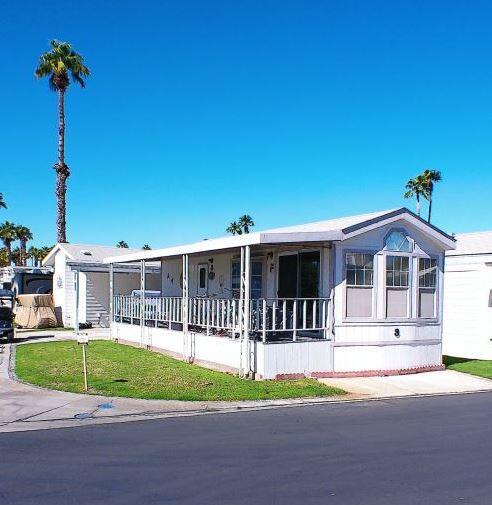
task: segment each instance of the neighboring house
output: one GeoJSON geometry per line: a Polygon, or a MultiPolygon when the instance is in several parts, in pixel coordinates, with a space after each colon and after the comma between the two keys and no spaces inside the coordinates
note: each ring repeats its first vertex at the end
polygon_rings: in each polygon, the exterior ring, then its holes
{"type": "MultiPolygon", "coordinates": [[[[107,327],[109,323],[109,267],[103,263],[103,258],[109,255],[115,256],[137,251],[126,249],[98,245],[58,243],[50,252],[43,261],[43,266],[49,266],[53,268],[53,297],[58,320],[65,327],[75,327],[75,316],[77,307],[78,323],[90,323],[95,326],[107,327]],[[78,281],[78,297],[76,290],[76,281],[78,281]]],[[[129,294],[140,285],[140,271],[138,265],[129,264],[119,268],[115,277],[115,293],[122,294],[129,294]]],[[[159,286],[159,269],[147,266],[147,270],[149,286],[159,286]]]]}
{"type": "Polygon", "coordinates": [[[16,295],[21,294],[48,294],[52,293],[53,283],[53,271],[51,267],[17,266],[0,267],[0,284],[13,290],[16,295]]]}
{"type": "Polygon", "coordinates": [[[451,356],[492,360],[492,231],[456,235],[457,245],[456,249],[446,253],[444,296],[443,353],[451,356]]]}
{"type": "Polygon", "coordinates": [[[390,374],[441,368],[442,293],[444,252],[455,248],[454,239],[404,208],[392,210],[203,241],[187,245],[106,258],[105,263],[118,267],[127,262],[141,261],[141,269],[149,261],[161,261],[161,297],[125,297],[114,292],[112,307],[112,338],[133,342],[212,367],[264,378],[390,374]]]}

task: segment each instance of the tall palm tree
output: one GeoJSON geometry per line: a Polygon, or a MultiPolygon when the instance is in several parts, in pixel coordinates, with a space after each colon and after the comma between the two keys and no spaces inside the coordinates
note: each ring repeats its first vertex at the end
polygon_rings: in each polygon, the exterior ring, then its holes
{"type": "Polygon", "coordinates": [[[123,241],[119,241],[116,245],[116,247],[121,248],[129,248],[129,247],[126,241],[122,240],[123,241]]]}
{"type": "Polygon", "coordinates": [[[20,264],[26,266],[27,264],[27,242],[33,239],[33,235],[30,229],[22,225],[18,225],[20,226],[16,226],[16,237],[20,242],[20,264]]]}
{"type": "Polygon", "coordinates": [[[57,232],[57,242],[66,243],[66,181],[70,174],[69,168],[65,162],[65,123],[64,98],[71,81],[77,83],[82,87],[86,87],[83,78],[89,77],[90,71],[84,64],[82,56],[74,51],[69,43],[50,40],[51,49],[40,56],[38,66],[35,71],[35,78],[49,77],[49,85],[51,90],[58,93],[58,116],[59,120],[58,133],[58,160],[54,167],[56,171],[57,218],[56,222],[57,232]]]}
{"type": "Polygon", "coordinates": [[[435,183],[440,182],[442,178],[441,172],[437,170],[430,170],[426,169],[422,175],[425,190],[423,196],[427,199],[429,203],[428,210],[428,224],[431,220],[432,204],[432,200],[435,183]]]}
{"type": "Polygon", "coordinates": [[[5,208],[6,210],[7,206],[2,193],[0,193],[0,208],[5,208]]]}
{"type": "Polygon", "coordinates": [[[241,226],[235,221],[234,221],[230,223],[230,225],[225,229],[226,233],[230,233],[233,235],[241,235],[243,232],[243,230],[241,226]]]}
{"type": "Polygon", "coordinates": [[[6,221],[0,225],[0,239],[3,243],[7,254],[7,260],[9,266],[12,259],[12,242],[17,239],[16,231],[16,227],[14,223],[6,221]]]}
{"type": "Polygon", "coordinates": [[[253,219],[248,215],[242,215],[239,219],[238,223],[239,225],[242,229],[245,234],[248,234],[249,232],[250,227],[253,227],[254,225],[253,219]]]}
{"type": "Polygon", "coordinates": [[[414,178],[409,180],[408,181],[405,186],[406,191],[404,194],[404,198],[411,198],[415,196],[416,200],[416,210],[418,217],[421,214],[420,197],[425,194],[426,188],[424,184],[423,175],[419,175],[414,178]]]}

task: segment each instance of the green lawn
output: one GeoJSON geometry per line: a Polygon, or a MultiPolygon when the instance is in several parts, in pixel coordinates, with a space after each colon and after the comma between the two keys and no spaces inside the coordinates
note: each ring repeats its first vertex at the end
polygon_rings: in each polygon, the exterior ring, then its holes
{"type": "Polygon", "coordinates": [[[475,360],[463,358],[459,358],[447,356],[443,356],[443,361],[446,366],[446,368],[483,377],[487,378],[492,379],[492,361],[488,360],[475,360]]]}
{"type": "MultiPolygon", "coordinates": [[[[327,396],[345,394],[342,390],[326,386],[313,379],[286,381],[256,381],[244,380],[229,374],[209,370],[195,365],[191,365],[158,353],[106,341],[92,341],[87,349],[90,393],[111,396],[152,399],[195,400],[246,400],[292,398],[327,396]]],[[[19,379],[48,388],[79,393],[83,392],[82,351],[76,341],[57,341],[59,342],[25,344],[17,346],[15,371],[19,379]]]]}

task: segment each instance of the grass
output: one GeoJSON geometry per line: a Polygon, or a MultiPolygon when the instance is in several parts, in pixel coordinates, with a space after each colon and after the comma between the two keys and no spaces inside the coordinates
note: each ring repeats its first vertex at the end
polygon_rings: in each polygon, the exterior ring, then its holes
{"type": "MultiPolygon", "coordinates": [[[[153,352],[107,341],[100,340],[91,342],[87,350],[90,393],[109,396],[151,399],[221,401],[318,397],[344,394],[344,391],[324,385],[312,379],[281,381],[253,381],[241,379],[233,375],[214,371],[190,364],[153,352]]],[[[76,341],[59,341],[57,342],[24,344],[17,346],[15,370],[18,378],[27,382],[52,389],[79,393],[83,393],[82,351],[76,341]]]]}
{"type": "Polygon", "coordinates": [[[446,366],[446,368],[491,379],[492,379],[492,360],[479,360],[444,356],[443,361],[446,366]]]}

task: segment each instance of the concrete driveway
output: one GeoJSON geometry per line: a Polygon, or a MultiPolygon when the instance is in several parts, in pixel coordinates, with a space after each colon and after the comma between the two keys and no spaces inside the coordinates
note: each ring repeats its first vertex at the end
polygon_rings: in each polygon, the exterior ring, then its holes
{"type": "Polygon", "coordinates": [[[421,395],[432,395],[453,394],[484,391],[492,391],[492,380],[450,370],[429,372],[395,376],[327,379],[318,379],[323,383],[340,388],[360,398],[386,398],[421,395]]]}
{"type": "MultiPolygon", "coordinates": [[[[89,424],[97,424],[223,412],[222,413],[296,406],[409,396],[488,391],[492,391],[492,381],[453,371],[443,371],[393,377],[350,378],[336,379],[319,379],[324,383],[342,388],[350,394],[340,397],[319,398],[292,400],[273,400],[230,402],[192,402],[168,400],[143,400],[78,394],[47,390],[18,382],[12,378],[12,345],[0,345],[0,432],[20,431],[79,426],[89,424]]],[[[19,339],[36,342],[75,338],[74,332],[52,334],[41,333],[19,335],[19,339]]]]}

